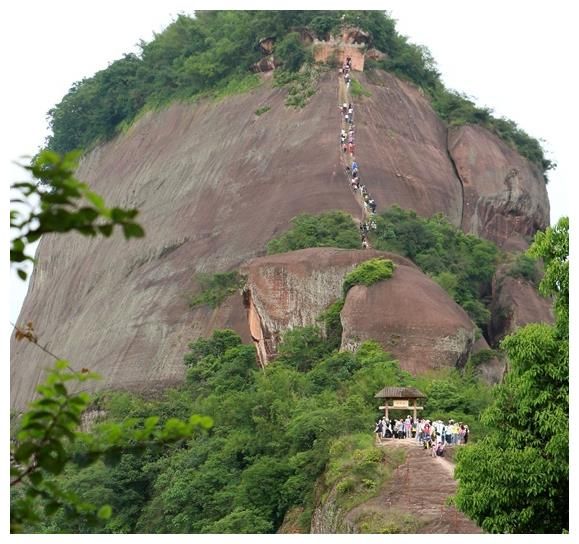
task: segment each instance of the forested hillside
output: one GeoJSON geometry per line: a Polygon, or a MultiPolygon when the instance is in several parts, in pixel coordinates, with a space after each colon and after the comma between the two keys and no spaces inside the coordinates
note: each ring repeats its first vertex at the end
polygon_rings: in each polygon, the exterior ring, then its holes
{"type": "Polygon", "coordinates": [[[401,371],[398,364],[375,343],[367,342],[355,353],[338,353],[315,327],[290,331],[286,336],[277,361],[264,370],[257,369],[254,346],[244,345],[233,331],[216,331],[211,338],[193,342],[183,360],[188,369],[186,383],[181,388],[168,391],[158,401],[126,393],[102,393],[93,404],[93,409],[105,410],[108,420],[129,425],[132,418],[145,418],[155,414],[163,421],[171,417],[186,418],[197,412],[214,418],[213,430],[167,452],[156,450],[124,454],[119,464],[99,462],[86,469],[70,468],[61,480],[66,490],[79,493],[83,501],[111,504],[113,511],[112,519],[96,524],[64,510],[42,525],[42,532],[275,533],[288,510],[298,508],[300,531],[309,533],[312,513],[319,501],[320,486],[341,486],[341,498],[352,506],[376,494],[389,474],[382,467],[385,453],[374,448],[371,436],[376,412],[375,392],[385,385],[418,385],[430,396],[424,410],[434,417],[454,417],[470,424],[476,441],[485,431],[477,422],[479,412],[490,402],[489,386],[477,381],[472,373],[442,372],[433,377],[416,379],[401,371]],[[332,467],[325,480],[322,476],[327,467],[332,467]]]}

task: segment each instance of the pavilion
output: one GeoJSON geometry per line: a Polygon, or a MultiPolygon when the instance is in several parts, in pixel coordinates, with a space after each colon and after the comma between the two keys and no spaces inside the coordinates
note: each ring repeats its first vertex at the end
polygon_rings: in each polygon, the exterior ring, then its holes
{"type": "Polygon", "coordinates": [[[379,407],[380,409],[384,409],[386,419],[389,419],[388,409],[397,410],[412,410],[414,419],[417,419],[417,410],[422,410],[423,406],[417,406],[417,400],[427,397],[417,389],[412,387],[385,387],[375,394],[375,398],[384,399],[384,405],[379,407]]]}

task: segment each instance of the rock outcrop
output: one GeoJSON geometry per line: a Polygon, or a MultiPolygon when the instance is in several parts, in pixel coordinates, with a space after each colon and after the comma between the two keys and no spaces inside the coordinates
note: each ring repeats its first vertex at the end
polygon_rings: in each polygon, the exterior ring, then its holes
{"type": "MultiPolygon", "coordinates": [[[[107,239],[92,239],[73,234],[43,237],[36,253],[37,262],[20,316],[20,322],[33,321],[41,342],[76,367],[85,367],[102,374],[103,380],[82,385],[103,388],[120,387],[160,387],[180,382],[184,375],[183,357],[189,342],[218,328],[231,327],[241,333],[245,341],[251,341],[241,296],[216,310],[203,307],[190,310],[186,299],[196,288],[195,273],[231,270],[247,259],[263,254],[267,241],[286,230],[295,215],[340,209],[358,217],[361,209],[345,184],[336,147],[336,80],[329,75],[319,83],[319,91],[302,111],[285,107],[286,91],[266,84],[256,90],[218,102],[207,101],[199,104],[174,104],[162,111],[147,113],[126,132],[84,156],[77,175],[105,199],[107,204],[140,208],[139,220],[147,233],[144,239],[125,241],[119,232],[107,239]],[[272,109],[258,117],[254,112],[265,104],[272,109]]],[[[33,345],[11,341],[11,406],[23,409],[52,359],[33,345]]]]}
{"type": "MultiPolygon", "coordinates": [[[[111,205],[137,207],[147,237],[126,242],[118,232],[109,239],[90,239],[77,235],[43,236],[37,251],[37,262],[18,323],[33,321],[41,343],[77,367],[87,367],[105,378],[92,386],[146,389],[178,383],[185,376],[182,359],[189,342],[222,326],[236,329],[247,342],[252,338],[241,296],[232,297],[216,311],[205,307],[190,310],[186,299],[196,288],[195,273],[231,271],[247,260],[263,255],[267,241],[288,229],[291,219],[300,213],[316,213],[339,209],[359,218],[361,212],[343,174],[338,147],[339,121],[336,104],[336,74],[328,73],[321,77],[318,90],[305,108],[298,110],[285,107],[286,91],[267,82],[246,94],[192,104],[174,104],[160,111],[146,113],[121,135],[85,154],[77,174],[111,205]],[[254,112],[266,104],[271,109],[258,117],[254,112]]],[[[384,72],[356,76],[373,95],[356,102],[357,150],[362,182],[367,184],[381,211],[394,203],[427,216],[441,211],[458,227],[462,222],[462,185],[447,150],[447,130],[418,89],[384,72]]],[[[508,159],[499,160],[500,173],[495,173],[497,200],[512,202],[517,190],[517,207],[494,206],[494,223],[486,212],[482,236],[494,236],[494,225],[509,220],[511,208],[530,215],[526,230],[542,225],[539,211],[549,209],[544,190],[527,188],[524,168],[497,142],[493,143],[508,159]],[[504,182],[504,196],[499,193],[507,163],[520,171],[511,190],[504,182]]],[[[11,406],[19,410],[30,400],[51,359],[35,346],[11,340],[11,406]]],[[[479,172],[495,168],[477,147],[484,138],[495,141],[481,128],[457,140],[453,148],[455,161],[470,180],[486,179],[479,172]],[[470,175],[462,158],[472,156],[478,158],[470,175]]],[[[350,308],[355,308],[354,294],[363,305],[364,291],[361,287],[348,296],[350,308]]],[[[455,356],[427,362],[425,367],[456,363],[455,356]]],[[[370,324],[385,335],[389,321],[370,324]]],[[[351,324],[348,333],[357,334],[356,322],[351,324]]],[[[419,272],[408,265],[408,277],[419,272]]],[[[413,367],[420,370],[417,359],[411,357],[413,367]]],[[[377,308],[374,315],[384,317],[377,308]]]]}
{"type": "Polygon", "coordinates": [[[317,320],[321,313],[342,296],[342,287],[345,275],[358,264],[368,259],[382,256],[391,260],[403,268],[415,269],[415,265],[403,257],[385,252],[369,250],[349,250],[330,248],[312,248],[254,259],[241,268],[241,273],[248,275],[245,296],[251,335],[255,343],[261,364],[265,365],[275,357],[283,332],[289,329],[310,325],[319,325],[317,320]]]}
{"type": "Polygon", "coordinates": [[[313,53],[315,62],[326,63],[338,66],[343,65],[348,56],[350,57],[352,70],[359,72],[364,71],[365,57],[365,53],[367,46],[370,41],[370,36],[367,32],[355,27],[344,27],[340,35],[332,35],[325,39],[315,39],[313,42],[313,53]]]}
{"type": "MultiPolygon", "coordinates": [[[[484,381],[490,384],[496,384],[501,383],[505,372],[506,364],[503,356],[500,356],[496,354],[479,362],[476,366],[476,372],[484,381]]],[[[473,356],[480,355],[483,353],[492,354],[492,351],[485,338],[481,337],[473,344],[471,355],[473,356]]]]}
{"type": "Polygon", "coordinates": [[[401,368],[414,374],[420,373],[428,370],[462,366],[466,363],[475,339],[475,326],[462,308],[455,303],[441,287],[414,267],[398,266],[391,279],[370,286],[356,285],[349,290],[340,316],[343,328],[341,349],[355,349],[365,340],[376,340],[399,360],[401,368]]]}
{"type": "Polygon", "coordinates": [[[471,125],[453,128],[449,132],[449,153],[453,160],[464,189],[464,202],[461,226],[463,230],[493,241],[507,250],[525,250],[529,241],[537,230],[544,230],[549,224],[549,203],[544,179],[538,168],[520,155],[495,135],[479,126],[471,125]]]}
{"type": "Polygon", "coordinates": [[[496,272],[492,282],[491,320],[490,327],[490,337],[493,345],[497,345],[503,337],[513,332],[518,328],[531,323],[554,323],[554,317],[551,299],[542,297],[531,283],[521,278],[515,278],[508,275],[506,267],[502,266],[496,272]]]}

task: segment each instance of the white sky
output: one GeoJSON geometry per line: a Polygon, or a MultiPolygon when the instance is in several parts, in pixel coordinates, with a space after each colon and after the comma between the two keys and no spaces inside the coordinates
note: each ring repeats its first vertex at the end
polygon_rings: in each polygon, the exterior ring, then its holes
{"type": "MultiPolygon", "coordinates": [[[[45,116],[47,111],[62,98],[73,82],[92,75],[126,52],[135,51],[138,40],[151,40],[153,31],[160,32],[178,12],[192,13],[196,9],[250,8],[255,9],[313,9],[386,9],[398,20],[398,30],[414,42],[429,47],[448,86],[473,96],[478,104],[492,107],[496,114],[511,118],[531,135],[545,140],[551,157],[560,165],[550,176],[551,223],[563,215],[571,215],[574,192],[570,187],[576,167],[576,139],[571,134],[579,125],[577,117],[576,56],[578,52],[576,3],[571,0],[553,0],[549,2],[490,0],[476,2],[440,0],[435,1],[387,0],[380,2],[293,2],[200,2],[181,0],[143,1],[127,0],[83,2],[68,0],[18,0],[3,3],[0,51],[2,55],[2,140],[0,162],[3,169],[3,205],[8,206],[8,183],[23,178],[23,172],[10,163],[22,156],[35,154],[47,134],[45,116]]],[[[10,291],[9,318],[15,322],[27,287],[10,273],[6,263],[3,285],[10,291]]],[[[3,339],[7,361],[9,348],[3,334],[3,339]]]]}

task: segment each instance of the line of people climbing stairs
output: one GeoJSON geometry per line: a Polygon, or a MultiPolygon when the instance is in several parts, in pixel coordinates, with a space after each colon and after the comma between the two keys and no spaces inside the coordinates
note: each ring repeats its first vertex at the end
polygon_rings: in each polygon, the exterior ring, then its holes
{"type": "Polygon", "coordinates": [[[340,153],[345,172],[350,186],[362,208],[362,217],[359,225],[362,249],[369,248],[368,232],[376,229],[375,215],[377,204],[370,194],[366,186],[361,181],[359,166],[355,156],[355,137],[354,110],[349,90],[351,82],[351,57],[347,57],[345,62],[339,70],[339,107],[341,114],[340,153]]]}

